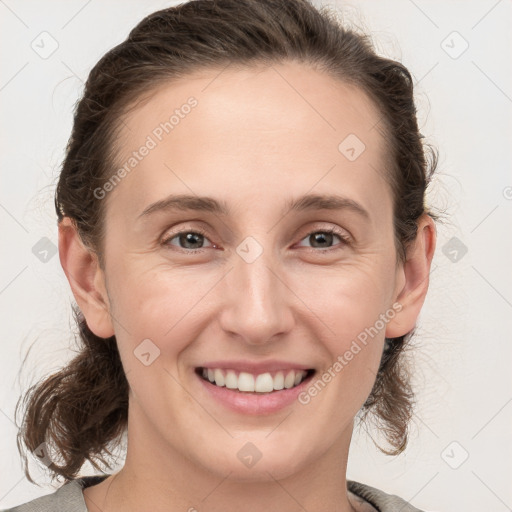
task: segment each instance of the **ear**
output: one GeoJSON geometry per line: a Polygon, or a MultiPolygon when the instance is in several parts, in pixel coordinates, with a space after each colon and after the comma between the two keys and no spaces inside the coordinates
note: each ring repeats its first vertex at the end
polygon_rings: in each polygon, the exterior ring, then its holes
{"type": "Polygon", "coordinates": [[[95,335],[104,338],[111,337],[114,333],[110,312],[110,305],[105,284],[104,274],[99,265],[97,255],[83,244],[75,225],[68,216],[59,223],[59,254],[61,265],[68,280],[77,303],[86,320],[88,326],[95,335]]]}
{"type": "Polygon", "coordinates": [[[385,333],[385,338],[393,338],[402,336],[413,330],[422,307],[428,290],[430,270],[436,244],[436,230],[434,220],[425,212],[418,221],[418,229],[416,238],[408,248],[405,262],[401,267],[397,275],[398,290],[395,290],[395,302],[402,306],[395,316],[387,325],[385,333]]]}

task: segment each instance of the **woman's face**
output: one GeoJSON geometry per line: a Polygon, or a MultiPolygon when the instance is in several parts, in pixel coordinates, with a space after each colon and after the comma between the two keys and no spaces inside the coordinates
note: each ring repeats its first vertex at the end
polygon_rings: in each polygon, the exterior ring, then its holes
{"type": "Polygon", "coordinates": [[[263,68],[213,70],[161,87],[124,118],[116,170],[125,167],[100,192],[106,202],[105,275],[114,329],[130,389],[129,451],[147,454],[151,460],[172,464],[181,457],[216,474],[242,479],[282,477],[307,467],[321,457],[337,456],[350,439],[353,419],[371,391],[379,364],[389,319],[397,315],[396,299],[403,284],[403,272],[397,264],[393,238],[392,193],[385,178],[387,146],[377,127],[381,116],[362,91],[294,62],[263,68]],[[293,385],[300,370],[315,372],[297,387],[269,392],[269,388],[293,385]],[[222,385],[224,379],[232,388],[256,385],[260,392],[242,392],[222,385]],[[201,377],[203,367],[209,369],[219,386],[201,377]],[[172,203],[177,196],[187,196],[187,201],[172,203]]]}

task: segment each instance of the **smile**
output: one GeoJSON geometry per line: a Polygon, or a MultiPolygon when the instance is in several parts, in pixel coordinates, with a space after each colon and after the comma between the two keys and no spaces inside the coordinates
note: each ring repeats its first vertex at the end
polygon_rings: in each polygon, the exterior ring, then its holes
{"type": "Polygon", "coordinates": [[[198,368],[196,371],[202,378],[219,387],[224,387],[242,392],[261,393],[270,393],[285,389],[290,389],[298,385],[305,379],[315,371],[313,370],[286,370],[253,374],[246,372],[241,372],[231,369],[209,368],[198,368]]]}

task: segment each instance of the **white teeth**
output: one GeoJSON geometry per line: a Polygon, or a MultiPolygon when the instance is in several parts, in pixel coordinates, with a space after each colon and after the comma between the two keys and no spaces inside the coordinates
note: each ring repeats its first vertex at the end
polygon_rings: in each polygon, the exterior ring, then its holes
{"type": "Polygon", "coordinates": [[[255,384],[253,375],[245,372],[240,372],[238,379],[238,389],[241,391],[250,392],[254,392],[255,390],[254,384],[255,384]]]}
{"type": "Polygon", "coordinates": [[[255,384],[255,392],[272,392],[274,389],[274,384],[273,379],[269,373],[265,373],[257,376],[255,384]]]}
{"type": "Polygon", "coordinates": [[[246,392],[269,393],[275,390],[289,389],[300,384],[308,372],[301,370],[278,371],[272,376],[270,372],[259,374],[255,376],[247,372],[241,372],[238,374],[233,370],[224,370],[220,369],[204,368],[202,372],[203,377],[218,386],[241,391],[246,392]]]}
{"type": "Polygon", "coordinates": [[[288,372],[284,381],[284,387],[287,389],[293,387],[295,380],[295,372],[292,370],[288,372]]]}
{"type": "Polygon", "coordinates": [[[218,386],[224,386],[225,384],[224,377],[221,370],[219,369],[215,369],[214,372],[215,381],[218,386]]]}
{"type": "Polygon", "coordinates": [[[273,386],[274,390],[282,390],[284,387],[284,376],[283,372],[279,371],[275,376],[273,380],[274,380],[274,384],[273,386]]]}
{"type": "Polygon", "coordinates": [[[230,389],[237,389],[238,387],[238,379],[234,371],[233,370],[229,370],[226,374],[225,382],[225,386],[230,389]]]}

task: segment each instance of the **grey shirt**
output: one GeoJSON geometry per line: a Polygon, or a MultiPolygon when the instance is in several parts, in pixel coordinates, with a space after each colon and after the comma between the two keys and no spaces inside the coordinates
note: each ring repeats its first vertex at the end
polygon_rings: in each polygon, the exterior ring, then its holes
{"type": "MultiPolygon", "coordinates": [[[[24,504],[8,509],[0,510],[0,512],[88,512],[82,491],[85,488],[99,483],[110,475],[100,475],[98,476],[88,476],[69,481],[52,493],[35,499],[24,504]]],[[[388,494],[380,490],[358,482],[347,480],[347,486],[348,490],[366,502],[370,504],[379,512],[423,512],[414,507],[404,500],[397,496],[388,494]]]]}

